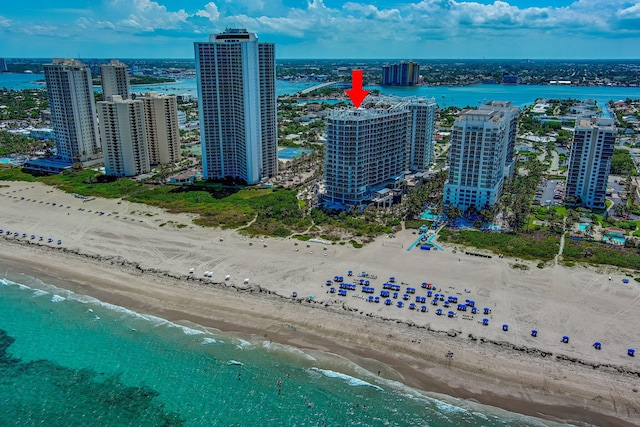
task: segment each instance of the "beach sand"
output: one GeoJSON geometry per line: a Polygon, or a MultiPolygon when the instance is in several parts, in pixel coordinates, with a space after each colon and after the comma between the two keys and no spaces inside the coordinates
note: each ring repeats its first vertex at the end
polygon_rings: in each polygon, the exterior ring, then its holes
{"type": "Polygon", "coordinates": [[[418,236],[403,230],[394,238],[382,237],[363,248],[271,238],[247,238],[235,231],[204,228],[191,224],[192,215],[168,213],[153,207],[116,200],[96,199],[87,201],[37,183],[3,182],[0,192],[0,263],[4,271],[22,272],[104,301],[178,322],[191,322],[259,339],[266,339],[311,351],[336,353],[386,377],[430,393],[441,393],[547,419],[567,421],[579,425],[640,425],[640,359],[627,356],[627,348],[640,348],[639,284],[632,279],[627,285],[621,281],[627,277],[613,269],[568,268],[553,265],[540,269],[528,261],[529,270],[512,269],[515,260],[504,258],[478,258],[446,246],[445,251],[406,250],[418,236]],[[489,315],[457,312],[457,317],[437,316],[428,298],[428,313],[364,301],[359,291],[344,297],[329,293],[325,281],[341,274],[348,283],[366,271],[377,296],[390,275],[416,288],[416,295],[427,296],[421,282],[433,283],[442,293],[476,301],[476,307],[492,309],[489,315]],[[7,230],[20,232],[20,238],[6,236],[7,230]],[[603,348],[598,352],[591,345],[600,340],[603,348]],[[212,278],[203,278],[204,271],[212,271],[212,278]],[[535,339],[530,333],[533,328],[540,331],[535,339]],[[569,336],[569,343],[560,342],[563,335],[569,336]],[[479,321],[488,317],[488,327],[479,321]]]}

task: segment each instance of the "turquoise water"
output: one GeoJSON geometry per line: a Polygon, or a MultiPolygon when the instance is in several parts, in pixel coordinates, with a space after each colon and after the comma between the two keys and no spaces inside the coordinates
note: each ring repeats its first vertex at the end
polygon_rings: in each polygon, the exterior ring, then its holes
{"type": "Polygon", "coordinates": [[[585,223],[580,223],[578,228],[579,228],[580,231],[585,231],[589,229],[589,225],[585,223]]]}
{"type": "MultiPolygon", "coordinates": [[[[394,94],[400,96],[411,96],[434,97],[440,107],[458,106],[456,107],[475,106],[488,100],[511,100],[514,106],[522,107],[533,103],[536,98],[543,97],[560,99],[569,98],[583,99],[590,98],[595,99],[600,107],[604,107],[610,100],[617,100],[629,98],[634,99],[640,98],[640,87],[578,87],[558,85],[479,85],[477,86],[433,86],[393,87],[371,86],[366,89],[376,89],[385,94],[394,94]]],[[[131,89],[137,92],[156,91],[164,93],[185,94],[191,94],[197,97],[196,79],[187,79],[181,81],[164,85],[155,85],[135,86],[131,89]]],[[[44,84],[35,83],[36,80],[44,80],[44,74],[0,74],[0,88],[5,87],[13,89],[44,88],[44,84]]],[[[292,82],[276,80],[276,95],[292,94],[314,85],[312,82],[292,82]]]]}
{"type": "Polygon", "coordinates": [[[624,237],[612,236],[603,236],[602,240],[605,241],[610,241],[608,240],[614,241],[619,243],[624,244],[626,240],[624,237]]]}
{"type": "Polygon", "coordinates": [[[421,219],[434,220],[439,220],[441,216],[437,215],[431,214],[431,209],[427,209],[421,216],[421,219]]]}
{"type": "Polygon", "coordinates": [[[293,158],[302,156],[304,154],[308,154],[312,152],[312,150],[298,148],[288,147],[278,151],[278,158],[281,159],[291,159],[293,158]]]}
{"type": "MultiPolygon", "coordinates": [[[[136,85],[131,87],[133,92],[146,92],[153,91],[170,94],[188,94],[197,97],[197,85],[195,77],[194,79],[186,79],[166,84],[144,85],[136,85]]],[[[43,89],[47,87],[44,83],[45,78],[44,74],[8,74],[0,73],[0,88],[14,89],[15,90],[39,88],[43,89]]],[[[279,96],[287,94],[292,94],[312,86],[316,83],[308,82],[292,82],[280,80],[276,80],[276,95],[279,96]]],[[[102,91],[101,86],[94,86],[94,90],[98,92],[102,91]]]]}
{"type": "Polygon", "coordinates": [[[36,279],[20,276],[21,284],[0,278],[0,364],[0,425],[95,426],[127,425],[136,426],[244,426],[249,425],[272,426],[383,426],[540,426],[557,424],[453,399],[448,403],[426,397],[398,383],[388,381],[338,357],[320,360],[298,350],[264,341],[250,342],[205,329],[197,325],[181,326],[153,316],[143,315],[45,284],[36,279]]]}

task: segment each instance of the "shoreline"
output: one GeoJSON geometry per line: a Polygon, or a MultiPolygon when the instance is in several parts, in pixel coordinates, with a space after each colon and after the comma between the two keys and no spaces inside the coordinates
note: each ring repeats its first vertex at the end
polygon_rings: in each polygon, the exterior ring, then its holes
{"type": "MultiPolygon", "coordinates": [[[[502,393],[494,392],[481,386],[486,379],[432,352],[428,360],[420,360],[420,354],[407,343],[389,344],[379,340],[368,347],[363,343],[376,339],[360,326],[336,340],[329,338],[352,326],[353,316],[349,313],[331,312],[335,324],[331,328],[312,326],[325,307],[310,306],[305,302],[297,303],[264,290],[227,286],[223,283],[205,286],[185,275],[186,285],[162,272],[136,272],[130,266],[114,269],[110,261],[99,261],[80,254],[62,253],[50,248],[0,240],[0,266],[5,272],[36,277],[46,283],[141,313],[154,315],[179,324],[190,323],[214,329],[254,341],[268,339],[275,342],[304,350],[343,357],[375,374],[376,368],[385,379],[400,382],[432,398],[441,399],[442,395],[478,403],[521,414],[574,425],[632,426],[637,424],[595,411],[567,396],[545,396],[523,384],[517,386],[504,382],[505,378],[493,377],[502,393]],[[216,295],[217,303],[192,306],[195,301],[189,293],[197,288],[216,295]],[[255,294],[261,301],[249,310],[241,310],[237,308],[246,298],[247,293],[255,294]],[[282,327],[284,323],[297,323],[296,318],[303,310],[306,320],[294,333],[282,327]],[[155,289],[151,292],[138,293],[135,289],[141,282],[151,283],[155,289]],[[76,268],[79,264],[93,273],[79,273],[76,268]],[[160,296],[171,295],[172,301],[153,295],[157,290],[160,296]],[[443,366],[447,368],[445,375],[434,375],[434,371],[442,371],[443,366]],[[128,283],[113,288],[114,283],[128,283]],[[255,310],[266,305],[266,310],[255,310]]],[[[383,332],[402,336],[407,331],[398,331],[395,322],[377,320],[375,327],[377,337],[383,332]]],[[[432,343],[439,338],[454,339],[442,331],[425,331],[435,336],[422,335],[423,339],[432,343]]]]}
{"type": "Polygon", "coordinates": [[[193,214],[171,214],[158,208],[116,199],[82,200],[40,183],[4,182],[0,192],[0,226],[5,233],[0,239],[0,264],[80,294],[179,323],[185,321],[262,340],[266,339],[298,348],[342,356],[390,380],[398,381],[428,394],[439,393],[553,421],[562,420],[579,425],[632,426],[640,420],[640,368],[636,359],[626,356],[626,348],[637,347],[640,289],[635,283],[622,284],[619,270],[555,267],[540,269],[530,262],[528,272],[512,268],[513,259],[467,257],[448,248],[444,251],[406,251],[416,236],[403,229],[392,240],[382,237],[362,248],[275,238],[249,238],[231,230],[213,229],[192,225],[193,214]],[[366,302],[358,291],[345,298],[329,293],[325,281],[348,270],[367,272],[377,290],[390,275],[418,288],[417,295],[424,295],[420,282],[435,283],[441,292],[477,300],[477,306],[490,308],[490,315],[437,316],[431,303],[428,313],[366,302]],[[44,237],[43,241],[6,237],[7,230],[44,237]],[[602,340],[603,350],[595,351],[590,344],[602,340]],[[563,334],[572,337],[569,344],[559,342],[563,334]],[[530,337],[531,328],[541,331],[537,338],[530,337]],[[489,327],[478,322],[481,317],[490,319],[489,327]],[[500,324],[509,324],[509,332],[502,331],[500,324]],[[211,278],[202,277],[205,271],[213,272],[211,278]],[[286,326],[296,325],[295,333],[286,326]]]}

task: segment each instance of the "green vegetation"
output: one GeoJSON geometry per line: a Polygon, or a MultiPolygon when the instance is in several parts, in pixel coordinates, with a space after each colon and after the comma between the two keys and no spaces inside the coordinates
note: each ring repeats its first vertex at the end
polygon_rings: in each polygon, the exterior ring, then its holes
{"type": "Polygon", "coordinates": [[[631,174],[636,175],[635,170],[636,171],[634,163],[629,151],[622,149],[614,149],[611,165],[610,173],[618,175],[622,175],[627,176],[631,174]]]}
{"type": "MultiPolygon", "coordinates": [[[[172,78],[161,77],[147,76],[130,76],[130,85],[145,85],[167,83],[171,83],[177,81],[172,78]]],[[[96,76],[93,80],[93,85],[101,85],[101,78],[96,76]]]]}
{"type": "Polygon", "coordinates": [[[0,120],[21,120],[38,118],[41,110],[48,108],[47,94],[46,90],[42,89],[16,90],[8,90],[0,88],[0,104],[6,107],[0,110],[0,120]]]}
{"type": "Polygon", "coordinates": [[[69,193],[77,193],[86,196],[91,196],[107,198],[116,198],[123,197],[144,189],[145,187],[128,178],[112,179],[92,170],[73,171],[69,171],[63,174],[38,177],[25,173],[19,168],[7,168],[0,170],[0,180],[15,181],[42,182],[48,185],[56,186],[62,190],[69,193]]]}
{"type": "Polygon", "coordinates": [[[585,263],[610,265],[637,270],[640,270],[640,256],[638,256],[637,249],[610,245],[598,242],[580,241],[575,241],[566,239],[563,253],[563,257],[567,262],[581,262],[585,263]]]}
{"type": "MultiPolygon", "coordinates": [[[[446,171],[440,171],[429,180],[425,182],[418,188],[416,190],[409,193],[406,198],[406,218],[411,219],[418,219],[424,210],[424,206],[429,205],[441,205],[443,188],[447,177],[446,171]]],[[[441,211],[440,208],[436,209],[441,211]]]]}
{"type": "Polygon", "coordinates": [[[0,180],[18,180],[32,182],[38,181],[50,185],[56,186],[65,192],[107,198],[124,198],[130,201],[143,203],[164,208],[172,212],[187,212],[199,215],[195,222],[201,225],[229,228],[238,228],[246,225],[255,218],[255,222],[242,230],[251,235],[266,235],[287,236],[291,234],[291,230],[302,231],[311,225],[311,220],[304,217],[294,192],[287,190],[278,190],[258,188],[244,189],[226,188],[219,184],[208,186],[195,186],[189,191],[185,191],[181,187],[144,185],[128,178],[112,179],[92,170],[70,171],[57,175],[38,177],[22,172],[20,168],[0,169],[0,180]]]}
{"type": "Polygon", "coordinates": [[[370,239],[381,234],[391,233],[393,225],[388,222],[386,224],[382,224],[376,220],[370,213],[365,213],[364,215],[360,215],[354,212],[327,212],[314,208],[310,211],[310,217],[315,225],[322,228],[325,233],[322,237],[331,240],[339,240],[346,230],[356,236],[370,239]]]}
{"type": "Polygon", "coordinates": [[[527,175],[517,175],[511,180],[506,182],[498,209],[504,212],[509,226],[514,230],[519,230],[528,223],[528,217],[530,213],[531,200],[532,200],[542,173],[544,170],[544,165],[537,160],[533,159],[528,159],[523,162],[518,163],[517,167],[525,168],[527,171],[527,175]]]}
{"type": "Polygon", "coordinates": [[[425,220],[409,220],[409,219],[405,221],[405,228],[408,229],[418,229],[422,226],[430,227],[432,223],[431,221],[425,220]]]}
{"type": "Polygon", "coordinates": [[[454,232],[444,229],[439,234],[439,241],[454,244],[490,250],[496,253],[507,256],[525,259],[547,261],[553,259],[558,252],[559,236],[542,233],[516,234],[512,233],[490,233],[471,230],[465,230],[458,232],[454,232]]]}

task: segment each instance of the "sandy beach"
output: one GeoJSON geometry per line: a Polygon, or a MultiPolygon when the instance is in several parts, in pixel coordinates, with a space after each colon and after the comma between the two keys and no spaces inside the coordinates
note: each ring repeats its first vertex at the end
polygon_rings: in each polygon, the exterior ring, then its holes
{"type": "Polygon", "coordinates": [[[191,224],[192,215],[167,213],[161,209],[117,200],[81,199],[38,183],[2,182],[0,189],[0,266],[3,272],[18,272],[35,276],[51,283],[111,303],[178,322],[191,322],[259,339],[267,339],[312,351],[334,353],[350,359],[373,372],[429,393],[441,393],[543,418],[583,425],[614,426],[640,425],[640,358],[627,356],[627,348],[640,349],[640,309],[640,284],[615,269],[568,268],[554,264],[541,269],[531,262],[528,270],[513,269],[514,259],[474,257],[448,246],[444,251],[406,250],[418,237],[409,231],[400,231],[395,238],[382,237],[363,248],[275,238],[248,238],[235,231],[205,228],[191,224]],[[404,308],[366,302],[359,289],[345,297],[330,293],[325,282],[340,274],[349,283],[359,280],[364,271],[377,296],[392,275],[402,287],[401,297],[408,284],[416,289],[416,295],[427,296],[420,283],[432,283],[441,293],[475,301],[480,313],[473,315],[427,302],[428,313],[406,307],[416,299],[411,295],[404,308]],[[597,340],[603,344],[600,351],[591,346],[597,340]],[[457,314],[453,319],[445,314],[451,309],[457,314]],[[436,308],[443,308],[445,315],[435,315],[436,308]]]}

